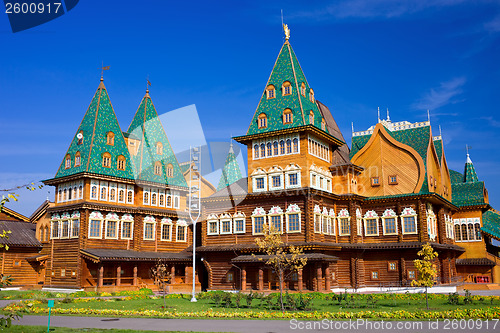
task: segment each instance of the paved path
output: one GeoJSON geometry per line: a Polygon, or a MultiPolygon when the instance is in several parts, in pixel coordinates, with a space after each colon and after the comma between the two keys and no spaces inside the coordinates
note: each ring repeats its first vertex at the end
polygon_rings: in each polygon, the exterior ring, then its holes
{"type": "MultiPolygon", "coordinates": [[[[400,333],[405,332],[433,333],[440,332],[496,332],[500,332],[500,323],[496,321],[456,321],[457,329],[453,327],[451,321],[414,322],[408,321],[375,321],[355,320],[351,322],[347,321],[324,321],[320,322],[306,321],[270,320],[206,320],[184,319],[161,319],[127,318],[76,317],[65,316],[51,316],[51,327],[92,328],[109,329],[113,328],[137,330],[160,331],[170,330],[175,331],[220,332],[263,333],[302,332],[339,332],[361,333],[382,332],[386,333],[392,331],[400,333]]],[[[26,315],[18,322],[13,323],[17,325],[47,325],[48,316],[36,316],[26,315]]]]}

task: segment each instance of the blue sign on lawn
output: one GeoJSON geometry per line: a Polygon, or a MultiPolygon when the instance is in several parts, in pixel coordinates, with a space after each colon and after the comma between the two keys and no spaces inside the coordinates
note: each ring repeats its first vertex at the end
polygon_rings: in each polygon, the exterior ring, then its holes
{"type": "Polygon", "coordinates": [[[48,300],[48,307],[50,308],[54,307],[54,300],[48,300]]]}

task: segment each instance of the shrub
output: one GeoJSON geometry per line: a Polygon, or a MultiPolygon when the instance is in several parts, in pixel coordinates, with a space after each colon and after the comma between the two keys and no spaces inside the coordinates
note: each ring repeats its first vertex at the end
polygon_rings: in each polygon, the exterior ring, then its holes
{"type": "Polygon", "coordinates": [[[449,293],[448,296],[448,303],[454,305],[459,305],[460,303],[460,298],[458,293],[456,292],[452,293],[449,293]]]}

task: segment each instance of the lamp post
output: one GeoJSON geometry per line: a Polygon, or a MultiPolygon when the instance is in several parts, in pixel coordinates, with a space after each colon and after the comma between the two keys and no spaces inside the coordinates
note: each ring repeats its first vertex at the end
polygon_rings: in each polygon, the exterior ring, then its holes
{"type": "Polygon", "coordinates": [[[196,254],[196,223],[200,217],[201,213],[201,147],[190,147],[190,171],[189,176],[189,200],[188,209],[193,228],[193,238],[192,271],[192,295],[191,302],[198,302],[195,295],[196,275],[195,264],[196,254]]]}

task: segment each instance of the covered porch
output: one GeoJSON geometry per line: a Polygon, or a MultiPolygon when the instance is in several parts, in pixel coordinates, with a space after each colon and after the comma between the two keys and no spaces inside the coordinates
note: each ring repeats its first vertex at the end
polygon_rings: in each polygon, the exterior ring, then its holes
{"type": "MultiPolygon", "coordinates": [[[[155,252],[142,252],[130,250],[96,249],[86,249],[80,251],[83,263],[82,264],[81,284],[82,288],[86,289],[102,291],[112,291],[132,289],[149,288],[154,290],[158,289],[153,280],[150,269],[159,263],[166,265],[170,276],[170,280],[168,288],[168,292],[183,292],[192,290],[192,259],[188,252],[175,253],[155,252]]],[[[196,279],[197,289],[201,289],[200,288],[197,274],[196,279]]]]}

